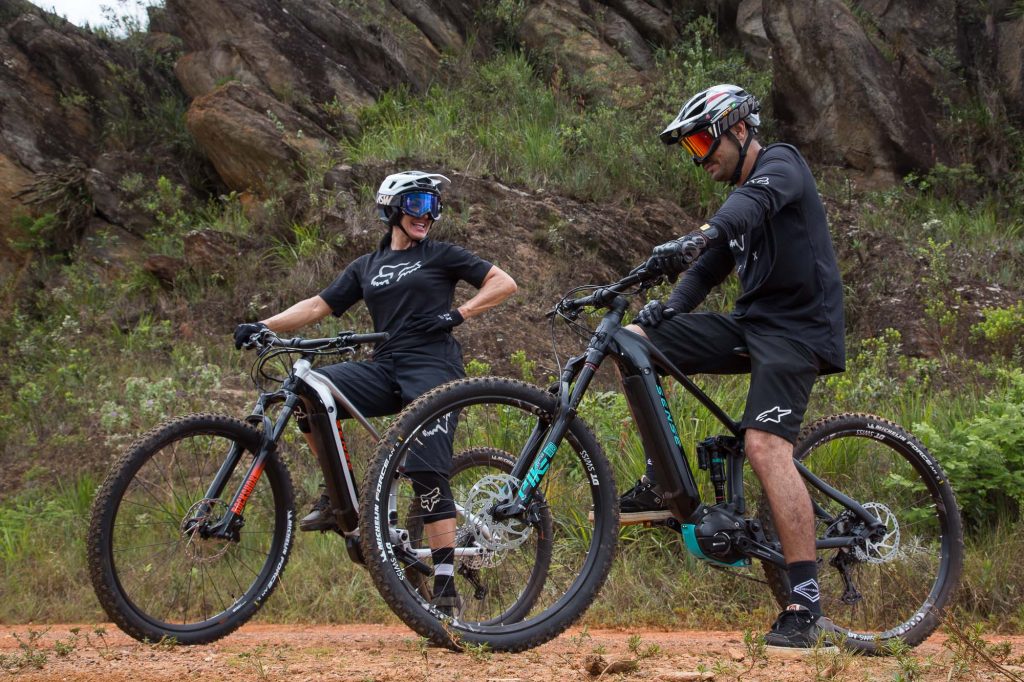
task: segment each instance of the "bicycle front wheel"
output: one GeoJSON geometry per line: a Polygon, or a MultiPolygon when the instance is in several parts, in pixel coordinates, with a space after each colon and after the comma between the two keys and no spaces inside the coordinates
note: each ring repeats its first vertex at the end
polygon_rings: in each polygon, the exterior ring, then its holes
{"type": "Polygon", "coordinates": [[[231,540],[208,536],[204,531],[217,524],[240,485],[262,440],[260,433],[238,419],[219,415],[197,414],[171,420],[151,431],[133,444],[113,467],[94,500],[87,542],[89,571],[95,592],[106,613],[124,632],[143,642],[170,639],[182,644],[203,644],[222,638],[249,620],[272,592],[286,564],[294,534],[293,488],[289,472],[275,453],[268,457],[263,471],[246,504],[242,523],[231,540]],[[233,448],[241,448],[242,456],[216,499],[206,499],[206,492],[233,448]]]}
{"type": "MultiPolygon", "coordinates": [[[[824,614],[832,619],[851,647],[870,653],[884,653],[887,640],[898,638],[914,647],[937,628],[958,587],[963,564],[963,539],[960,513],[948,479],[935,459],[919,441],[901,427],[885,419],[867,414],[841,414],[820,419],[804,428],[793,455],[815,475],[861,505],[884,524],[884,532],[853,547],[818,549],[820,591],[824,614]]],[[[811,485],[807,486],[817,510],[817,537],[819,541],[856,534],[864,525],[852,512],[811,485]]],[[[783,606],[789,603],[790,585],[784,569],[765,563],[765,571],[777,601],[783,606]]],[[[775,534],[766,498],[759,505],[767,532],[775,534]]]]}
{"type": "Polygon", "coordinates": [[[556,636],[577,619],[594,600],[611,567],[618,530],[617,498],[610,468],[594,436],[579,419],[573,421],[524,515],[500,520],[490,515],[493,508],[516,493],[519,482],[509,477],[510,466],[536,428],[546,430],[556,409],[556,397],[534,386],[515,380],[489,377],[460,380],[435,389],[407,407],[382,439],[363,488],[360,525],[367,566],[376,586],[393,611],[415,631],[440,645],[458,649],[463,642],[489,645],[494,650],[517,651],[536,646],[556,636]],[[451,618],[433,606],[423,585],[431,568],[428,553],[421,549],[412,488],[404,473],[405,464],[428,439],[443,432],[452,440],[454,452],[477,452],[479,458],[495,457],[499,471],[492,475],[473,467],[452,475],[452,488],[458,513],[456,539],[456,577],[463,606],[451,618]]]}

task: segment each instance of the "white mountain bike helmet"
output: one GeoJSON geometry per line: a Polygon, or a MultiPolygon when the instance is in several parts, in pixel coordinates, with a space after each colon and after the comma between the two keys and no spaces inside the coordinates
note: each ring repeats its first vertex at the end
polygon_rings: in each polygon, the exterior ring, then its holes
{"type": "Polygon", "coordinates": [[[428,173],[416,170],[410,170],[387,176],[381,184],[377,192],[376,203],[380,219],[390,226],[397,224],[403,213],[418,217],[429,215],[434,222],[442,216],[442,206],[440,195],[441,189],[450,185],[451,181],[443,175],[428,173]]]}
{"type": "Polygon", "coordinates": [[[730,137],[740,150],[739,160],[730,184],[736,184],[749,146],[760,124],[760,104],[757,98],[733,84],[719,84],[699,93],[685,103],[677,116],[660,134],[660,138],[666,145],[679,144],[683,146],[697,165],[704,163],[717,149],[723,137],[730,137]],[[751,133],[741,145],[731,131],[732,127],[741,120],[745,121],[751,133]]]}

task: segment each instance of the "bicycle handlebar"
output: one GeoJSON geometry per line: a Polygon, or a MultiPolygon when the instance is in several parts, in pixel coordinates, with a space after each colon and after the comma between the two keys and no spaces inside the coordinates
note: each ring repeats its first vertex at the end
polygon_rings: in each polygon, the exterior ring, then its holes
{"type": "Polygon", "coordinates": [[[362,334],[351,332],[342,332],[334,337],[311,339],[296,337],[289,339],[282,339],[267,330],[253,335],[251,339],[252,345],[261,348],[279,348],[297,350],[317,350],[348,347],[371,343],[379,343],[387,340],[390,336],[388,332],[362,334]]]}
{"type": "Polygon", "coordinates": [[[600,288],[592,294],[577,299],[563,299],[553,312],[562,311],[572,314],[587,306],[603,307],[609,304],[621,293],[626,289],[637,284],[652,284],[665,274],[655,264],[653,257],[631,270],[627,276],[612,284],[600,288]]]}

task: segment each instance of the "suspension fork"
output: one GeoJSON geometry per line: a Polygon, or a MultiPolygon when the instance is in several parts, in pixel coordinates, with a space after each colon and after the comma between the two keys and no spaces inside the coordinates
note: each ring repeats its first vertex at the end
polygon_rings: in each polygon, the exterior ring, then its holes
{"type": "Polygon", "coordinates": [[[548,428],[540,418],[520,454],[511,475],[522,482],[514,498],[510,501],[497,505],[491,513],[496,520],[523,514],[531,502],[535,492],[540,485],[560,444],[577,414],[577,408],[606,355],[614,332],[621,324],[621,320],[628,303],[624,297],[617,297],[592,336],[580,368],[578,359],[568,363],[560,378],[558,395],[559,402],[555,416],[548,428]]]}
{"type": "MultiPolygon", "coordinates": [[[[244,523],[242,515],[248,500],[256,486],[265,467],[267,459],[276,449],[276,445],[299,400],[299,396],[290,390],[291,384],[287,381],[283,389],[287,395],[277,419],[272,425],[269,434],[266,427],[272,424],[263,412],[262,402],[253,414],[263,418],[264,428],[258,452],[230,502],[228,511],[204,535],[233,540],[237,539],[239,530],[244,523]]],[[[241,459],[243,448],[235,442],[207,492],[207,499],[215,499],[220,496],[228,480],[241,459]]]]}

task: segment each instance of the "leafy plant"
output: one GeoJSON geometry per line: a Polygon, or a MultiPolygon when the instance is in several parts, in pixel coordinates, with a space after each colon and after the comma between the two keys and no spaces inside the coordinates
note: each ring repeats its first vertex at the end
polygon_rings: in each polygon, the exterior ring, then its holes
{"type": "Polygon", "coordinates": [[[914,430],[941,462],[957,494],[966,524],[976,530],[991,527],[1001,520],[1022,518],[1024,511],[1024,371],[1018,368],[999,372],[1004,382],[983,399],[973,417],[954,424],[944,433],[939,433],[931,423],[916,423],[914,430]]]}

